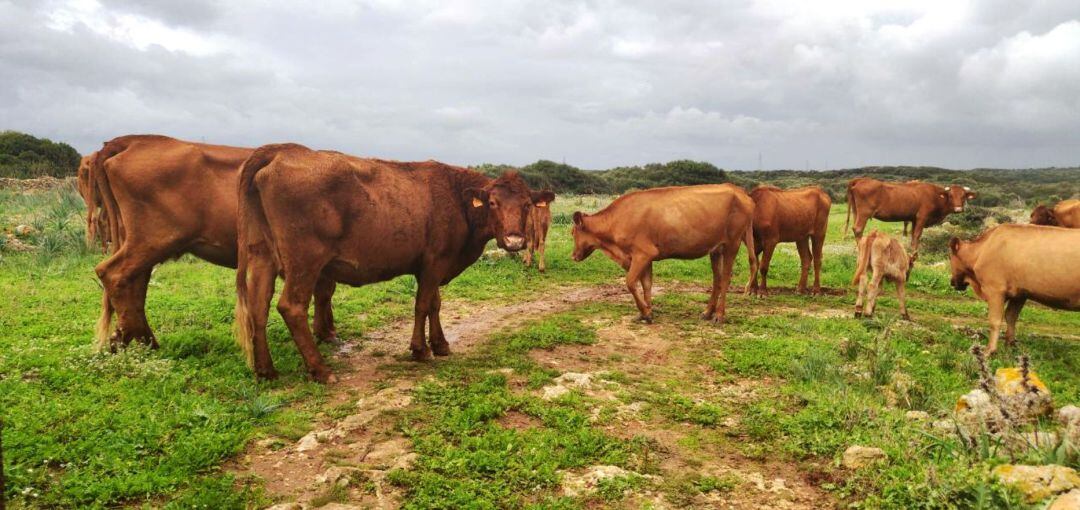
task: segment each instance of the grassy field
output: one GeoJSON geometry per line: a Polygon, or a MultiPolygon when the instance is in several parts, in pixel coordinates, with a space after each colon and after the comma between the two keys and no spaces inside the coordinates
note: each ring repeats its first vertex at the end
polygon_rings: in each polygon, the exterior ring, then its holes
{"type": "MultiPolygon", "coordinates": [[[[719,327],[697,320],[707,298],[708,260],[658,262],[655,325],[629,323],[636,312],[626,292],[547,312],[521,312],[511,326],[494,328],[476,345],[444,360],[422,364],[404,361],[408,338],[395,338],[389,351],[373,347],[372,335],[410,316],[415,285],[411,277],[357,289],[340,287],[334,301],[340,336],[367,360],[378,359],[380,379],[364,390],[325,387],[304,380],[301,361],[279,316],[271,314],[269,336],[280,380],[255,383],[232,340],[233,272],[187,257],[159,267],[151,280],[147,310],[162,347],[154,353],[137,347],[115,356],[92,352],[92,332],[101,302],[93,267],[102,255],[82,246],[81,204],[71,190],[22,194],[0,191],[0,229],[29,224],[37,231],[20,241],[38,249],[19,253],[9,240],[0,249],[0,329],[0,397],[7,496],[14,508],[93,507],[251,508],[294,499],[275,490],[249,467],[257,439],[274,439],[274,451],[350,414],[343,402],[395,384],[407,384],[412,403],[376,421],[381,435],[405,438],[416,456],[411,468],[388,470],[385,490],[407,508],[496,508],[695,507],[723,501],[738,507],[786,497],[802,505],[867,508],[1024,508],[1024,501],[989,478],[990,467],[1010,460],[1080,466],[1079,460],[1036,451],[1016,460],[978,449],[904,418],[907,410],[923,410],[936,418],[949,416],[956,398],[976,385],[977,365],[966,349],[985,340],[985,304],[949,288],[948,265],[940,253],[927,252],[908,284],[912,323],[899,321],[892,286],[886,288],[875,320],[852,319],[853,241],[842,239],[845,205],[833,206],[822,285],[842,292],[814,298],[784,293],[763,298],[729,295],[728,324],[719,327]],[[890,460],[879,468],[854,472],[839,468],[839,455],[852,444],[882,447],[890,460]],[[603,481],[592,491],[572,495],[561,487],[571,475],[596,465],[617,466],[625,473],[603,481]],[[539,393],[563,372],[589,373],[595,382],[548,401],[539,393]],[[785,479],[790,496],[774,485],[755,486],[754,476],[785,479]]],[[[609,197],[560,197],[555,203],[546,274],[522,268],[517,258],[485,257],[444,289],[444,300],[464,315],[589,288],[617,288],[622,271],[598,252],[582,264],[570,261],[569,213],[597,210],[609,197]]],[[[1005,348],[991,360],[992,367],[1011,365],[1025,352],[1059,404],[1080,403],[1080,316],[1029,304],[1021,316],[1018,349],[1005,348]]],[[[772,262],[771,287],[794,287],[800,266],[793,245],[782,245],[772,262]]],[[[315,503],[365,500],[383,483],[367,476],[362,482],[321,492],[315,503]]],[[[322,346],[340,373],[353,369],[341,346],[322,346]]],[[[324,463],[351,467],[357,462],[328,444],[324,463]]],[[[928,251],[940,246],[955,226],[928,230],[928,251]]],[[[735,274],[739,286],[747,279],[746,260],[740,257],[735,274]]],[[[900,225],[873,222],[871,226],[896,233],[900,225]]]]}

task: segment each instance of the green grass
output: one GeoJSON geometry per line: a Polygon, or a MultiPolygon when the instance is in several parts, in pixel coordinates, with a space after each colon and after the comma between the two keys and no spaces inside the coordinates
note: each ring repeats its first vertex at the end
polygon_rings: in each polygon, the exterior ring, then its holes
{"type": "MultiPolygon", "coordinates": [[[[7,493],[15,508],[149,506],[243,508],[269,502],[257,483],[235,479],[221,467],[256,437],[271,435],[293,440],[307,432],[318,414],[345,413],[327,404],[328,389],[306,380],[301,360],[276,312],[271,314],[268,337],[281,379],[256,384],[232,340],[233,272],[187,257],[159,267],[151,282],[146,310],[163,347],[154,353],[136,347],[116,356],[92,353],[92,332],[100,307],[100,290],[92,269],[102,256],[83,246],[81,204],[71,190],[26,194],[0,191],[0,231],[28,223],[38,231],[22,241],[40,248],[21,254],[0,247],[0,314],[0,398],[7,493]]],[[[684,444],[718,445],[751,459],[832,465],[846,446],[856,443],[886,448],[891,462],[881,470],[852,474],[826,487],[844,502],[868,508],[990,507],[1016,502],[985,475],[993,462],[902,420],[904,410],[919,409],[944,417],[957,397],[972,387],[976,369],[967,353],[973,331],[986,334],[985,304],[953,290],[941,254],[927,253],[909,283],[909,307],[917,324],[896,322],[897,304],[890,284],[879,302],[879,318],[867,321],[850,318],[854,295],[807,297],[783,294],[761,299],[729,295],[729,323],[720,329],[696,319],[708,297],[702,292],[668,292],[657,297],[656,319],[694,340],[679,352],[701,369],[672,379],[638,380],[615,371],[604,376],[628,388],[626,398],[649,402],[656,420],[696,434],[684,444]],[[703,394],[704,383],[738,379],[768,380],[767,388],[746,405],[703,394]],[[718,425],[731,416],[740,419],[736,432],[718,425]]],[[[411,508],[486,507],[572,508],[620,503],[623,494],[640,489],[641,479],[609,481],[594,500],[561,497],[557,492],[557,471],[604,463],[645,473],[654,468],[634,461],[647,442],[612,438],[589,423],[591,401],[575,393],[550,403],[513,389],[497,368],[511,367],[531,391],[558,375],[528,358],[529,350],[598,341],[592,320],[636,314],[629,296],[615,303],[589,304],[497,335],[476,352],[433,365],[404,365],[400,369],[423,381],[401,425],[421,455],[415,470],[392,474],[411,508]],[[530,416],[539,426],[522,430],[502,428],[497,419],[512,411],[530,416]]],[[[568,218],[575,209],[594,211],[608,202],[606,197],[561,197],[554,202],[546,275],[522,268],[517,258],[482,259],[443,290],[445,300],[507,302],[528,300],[567,287],[621,282],[623,272],[599,252],[583,263],[572,263],[568,218]]],[[[1002,349],[992,366],[1010,366],[1018,353],[1027,353],[1059,405],[1080,402],[1080,315],[1028,305],[1019,322],[1020,347],[1002,349]]],[[[349,339],[411,314],[415,282],[406,277],[358,289],[340,286],[334,302],[340,334],[349,339]]],[[[841,239],[845,205],[833,207],[822,277],[825,287],[847,289],[854,264],[853,241],[841,239]]],[[[658,262],[656,285],[677,281],[706,286],[710,279],[707,260],[658,262]]],[[[731,480],[700,477],[665,484],[669,501],[687,501],[698,493],[732,491],[731,480]]],[[[771,287],[794,287],[800,266],[793,245],[780,245],[770,275],[771,287]]],[[[746,260],[739,257],[734,282],[746,282],[746,260]]],[[[901,225],[873,222],[870,227],[898,233],[901,225]]]]}

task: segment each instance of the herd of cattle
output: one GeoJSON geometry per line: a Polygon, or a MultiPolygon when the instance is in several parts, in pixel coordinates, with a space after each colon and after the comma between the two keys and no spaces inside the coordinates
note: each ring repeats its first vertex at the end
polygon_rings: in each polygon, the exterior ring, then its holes
{"type": "MultiPolygon", "coordinates": [[[[235,268],[237,339],[258,377],[276,377],[266,338],[266,324],[278,276],[285,282],[277,306],[314,380],[335,381],[315,342],[336,338],[331,299],[338,282],[358,286],[413,274],[418,284],[410,349],[417,360],[451,353],[440,322],[440,289],[478,259],[492,238],[504,251],[526,251],[526,265],[536,251],[539,270],[545,270],[544,254],[553,192],[533,190],[513,171],[493,179],[476,172],[432,161],[415,163],[359,158],[332,151],[317,151],[295,144],[279,144],[250,149],[188,142],[152,134],[114,138],[81,162],[77,187],[87,205],[87,240],[97,239],[109,256],[94,268],[104,288],[97,336],[99,347],[122,348],[133,340],[158,346],[144,309],[151,270],[160,263],[189,253],[214,264],[235,268]],[[314,317],[309,326],[308,307],[314,298],[314,317]]],[[[766,294],[770,261],[778,242],[795,242],[802,263],[798,291],[806,293],[810,265],[814,267],[813,293],[819,294],[822,254],[832,200],[815,186],[789,190],[760,185],[749,194],[732,183],[651,189],[624,194],[596,214],[573,213],[573,259],[579,262],[598,249],[626,270],[626,283],[644,322],[652,322],[652,263],[657,260],[710,257],[713,274],[711,294],[703,318],[722,324],[736,254],[746,244],[750,269],[747,293],[766,294]]],[[[1080,310],[1080,201],[1070,199],[1050,209],[1040,204],[1031,215],[1033,225],[1000,225],[971,241],[951,240],[952,286],[962,291],[969,285],[989,306],[991,353],[996,347],[1001,323],[1006,322],[1006,340],[1014,341],[1016,320],[1027,299],[1058,309],[1080,310]]],[[[917,257],[921,232],[962,209],[976,194],[963,186],[941,187],[923,182],[891,183],[858,177],[847,187],[848,221],[853,212],[858,251],[856,315],[871,315],[883,279],[897,283],[902,316],[908,318],[903,286],[917,257]],[[911,223],[911,257],[897,240],[877,231],[861,235],[868,219],[911,223]]]]}

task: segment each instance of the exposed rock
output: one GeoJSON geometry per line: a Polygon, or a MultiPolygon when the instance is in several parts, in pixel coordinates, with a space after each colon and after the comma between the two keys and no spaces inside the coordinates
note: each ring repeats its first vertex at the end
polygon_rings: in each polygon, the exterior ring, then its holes
{"type": "Polygon", "coordinates": [[[1080,476],[1073,469],[1058,465],[1031,466],[1006,464],[998,466],[993,470],[993,474],[1004,484],[1012,486],[1025,494],[1028,502],[1034,503],[1056,494],[1080,488],[1080,476]]]}
{"type": "Polygon", "coordinates": [[[998,393],[1002,398],[1019,400],[1024,398],[1028,400],[1023,407],[1026,414],[1025,418],[1032,418],[1048,414],[1053,411],[1052,397],[1050,391],[1034,371],[1029,371],[1027,384],[1023,380],[1023,375],[1020,368],[999,368],[995,373],[995,385],[998,393]]]}
{"type": "Polygon", "coordinates": [[[323,473],[316,477],[316,482],[322,484],[327,484],[336,485],[342,487],[347,487],[352,481],[352,473],[356,470],[339,466],[332,466],[323,473]]]}
{"type": "Polygon", "coordinates": [[[1062,495],[1055,499],[1053,503],[1049,506],[1047,510],[1080,510],[1080,489],[1075,489],[1062,495]]]}
{"type": "Polygon", "coordinates": [[[1023,451],[1031,449],[1042,450],[1055,447],[1059,444],[1059,438],[1057,433],[1048,431],[1040,431],[1038,432],[1027,432],[1019,434],[1012,434],[1006,435],[1005,439],[1012,449],[1023,451]]]}
{"type": "Polygon", "coordinates": [[[932,428],[936,431],[941,433],[952,434],[956,432],[956,424],[953,420],[949,419],[942,419],[932,422],[932,428]]]}
{"type": "Polygon", "coordinates": [[[882,449],[874,447],[866,447],[857,445],[853,445],[844,452],[842,462],[843,466],[849,469],[860,469],[873,464],[887,460],[887,456],[882,449]]]}
{"type": "Polygon", "coordinates": [[[33,234],[37,232],[37,229],[30,225],[21,224],[14,227],[14,233],[18,236],[28,236],[33,234]]]}
{"type": "Polygon", "coordinates": [[[592,374],[586,373],[581,373],[567,372],[555,378],[552,385],[547,386],[543,388],[541,398],[545,400],[552,400],[560,397],[568,393],[574,388],[579,388],[586,389],[592,387],[592,374]]]}
{"type": "Polygon", "coordinates": [[[387,441],[374,445],[361,460],[365,465],[381,469],[393,468],[401,458],[408,455],[411,442],[407,439],[400,438],[387,441]]]}
{"type": "Polygon", "coordinates": [[[382,411],[387,410],[404,408],[411,404],[413,398],[411,394],[411,388],[407,386],[395,386],[381,390],[370,397],[359,400],[357,403],[358,408],[365,410],[369,409],[382,411]]]}
{"type": "Polygon", "coordinates": [[[927,412],[923,411],[912,410],[905,413],[905,418],[911,421],[924,422],[929,422],[931,417],[927,412]]]}
{"type": "Polygon", "coordinates": [[[990,395],[981,389],[975,389],[960,397],[956,405],[956,415],[957,423],[966,435],[975,435],[985,431],[996,432],[1002,429],[1005,424],[1005,419],[999,407],[993,403],[990,395]]]}
{"type": "Polygon", "coordinates": [[[564,493],[568,496],[574,497],[591,492],[596,489],[599,482],[606,479],[629,476],[633,473],[616,466],[604,465],[588,467],[585,472],[578,474],[564,472],[562,479],[562,488],[564,493]]]}
{"type": "Polygon", "coordinates": [[[5,234],[5,241],[3,244],[5,251],[24,252],[34,251],[37,247],[25,243],[12,234],[5,234]]]}
{"type": "Polygon", "coordinates": [[[319,510],[362,510],[362,507],[354,505],[333,502],[320,507],[319,506],[319,510]]]}
{"type": "Polygon", "coordinates": [[[313,431],[300,438],[296,446],[296,451],[303,452],[313,450],[317,448],[319,444],[317,437],[317,432],[313,431]]]}
{"type": "Polygon", "coordinates": [[[302,510],[304,506],[299,503],[291,502],[289,503],[280,503],[266,508],[263,510],[302,510]]]}
{"type": "Polygon", "coordinates": [[[1069,451],[1075,454],[1080,454],[1080,407],[1069,405],[1060,409],[1058,413],[1058,420],[1062,427],[1061,433],[1069,451]]]}
{"type": "Polygon", "coordinates": [[[281,445],[283,442],[280,438],[274,437],[268,437],[259,440],[255,442],[255,445],[260,448],[267,449],[273,449],[277,446],[281,445]]]}
{"type": "Polygon", "coordinates": [[[564,386],[557,385],[543,387],[541,397],[544,400],[554,400],[570,392],[570,389],[564,386]]]}

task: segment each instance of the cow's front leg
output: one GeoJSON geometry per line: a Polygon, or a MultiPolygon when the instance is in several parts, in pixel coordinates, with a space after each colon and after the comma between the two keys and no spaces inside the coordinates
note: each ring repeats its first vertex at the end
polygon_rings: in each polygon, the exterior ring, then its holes
{"type": "Polygon", "coordinates": [[[414,327],[410,344],[413,359],[419,361],[430,359],[432,356],[432,351],[427,342],[425,336],[425,323],[431,311],[433,293],[437,291],[437,283],[433,284],[425,279],[417,278],[419,282],[414,311],[414,327]]]}
{"type": "Polygon", "coordinates": [[[637,255],[633,257],[629,267],[626,279],[626,285],[633,297],[639,312],[638,320],[645,323],[652,323],[652,312],[651,308],[644,298],[643,293],[639,285],[640,280],[647,266],[650,264],[651,260],[644,256],[637,255]]]}
{"type": "Polygon", "coordinates": [[[989,336],[988,345],[986,351],[987,355],[993,354],[997,349],[997,345],[1001,327],[1003,320],[1004,298],[999,292],[992,294],[988,294],[987,298],[989,326],[989,336]]]}
{"type": "Polygon", "coordinates": [[[428,317],[429,325],[429,344],[434,355],[439,356],[447,356],[451,354],[450,347],[441,325],[440,313],[441,309],[441,295],[438,287],[436,286],[432,294],[432,300],[428,317]]]}
{"type": "Polygon", "coordinates": [[[1008,301],[1005,312],[1006,334],[1005,333],[1006,342],[1011,346],[1015,345],[1016,323],[1027,298],[1023,297],[1017,297],[1008,301]]]}

